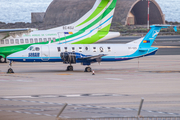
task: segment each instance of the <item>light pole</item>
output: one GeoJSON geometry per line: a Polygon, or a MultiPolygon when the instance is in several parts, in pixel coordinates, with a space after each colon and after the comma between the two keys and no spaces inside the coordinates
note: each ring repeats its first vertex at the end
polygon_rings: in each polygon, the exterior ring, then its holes
{"type": "Polygon", "coordinates": [[[149,14],[150,10],[149,12],[150,8],[150,0],[148,0],[148,11],[147,24],[147,32],[149,32],[149,25],[150,27],[149,22],[149,14]]]}

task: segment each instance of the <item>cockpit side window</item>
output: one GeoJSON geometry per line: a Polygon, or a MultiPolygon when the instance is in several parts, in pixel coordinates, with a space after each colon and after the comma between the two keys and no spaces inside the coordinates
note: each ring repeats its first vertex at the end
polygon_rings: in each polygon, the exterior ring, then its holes
{"type": "Polygon", "coordinates": [[[34,47],[32,46],[31,45],[28,49],[28,50],[33,51],[34,51],[34,47]]]}
{"type": "Polygon", "coordinates": [[[38,47],[35,48],[36,51],[40,51],[40,48],[38,47]]]}

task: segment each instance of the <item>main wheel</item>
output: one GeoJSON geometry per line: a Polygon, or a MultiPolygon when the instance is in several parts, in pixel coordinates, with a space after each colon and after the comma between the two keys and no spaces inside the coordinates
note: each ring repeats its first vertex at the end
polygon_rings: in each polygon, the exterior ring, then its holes
{"type": "Polygon", "coordinates": [[[5,63],[6,61],[6,59],[4,57],[0,56],[0,63],[5,63]]]}
{"type": "Polygon", "coordinates": [[[73,66],[68,66],[67,69],[67,71],[73,71],[73,66]]]}
{"type": "Polygon", "coordinates": [[[85,70],[85,72],[92,72],[92,71],[91,67],[86,67],[85,70]]]}
{"type": "Polygon", "coordinates": [[[73,66],[69,66],[69,71],[73,71],[73,66]]]}

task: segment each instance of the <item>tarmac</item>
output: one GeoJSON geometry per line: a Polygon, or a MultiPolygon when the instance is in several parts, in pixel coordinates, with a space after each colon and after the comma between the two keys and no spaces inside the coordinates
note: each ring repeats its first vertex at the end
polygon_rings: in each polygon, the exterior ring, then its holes
{"type": "Polygon", "coordinates": [[[63,106],[64,103],[68,103],[68,105],[60,116],[62,118],[90,118],[109,117],[132,117],[137,116],[139,106],[141,98],[145,98],[142,109],[141,116],[178,116],[180,117],[180,63],[180,55],[155,55],[132,60],[128,61],[107,63],[101,63],[100,66],[97,62],[91,66],[95,73],[95,75],[84,72],[85,66],[78,64],[74,65],[74,72],[65,72],[67,65],[60,63],[13,63],[13,69],[16,74],[7,74],[8,63],[0,64],[0,120],[50,120],[55,119],[57,115],[63,106]]]}
{"type": "MultiPolygon", "coordinates": [[[[98,118],[105,117],[103,118],[116,117],[136,117],[137,115],[141,99],[144,98],[144,102],[142,107],[141,116],[145,117],[149,116],[154,117],[180,117],[180,41],[180,36],[159,36],[153,45],[155,47],[160,47],[156,55],[121,62],[97,63],[91,65],[91,68],[95,71],[95,75],[84,72],[85,66],[78,64],[74,65],[74,72],[67,72],[66,69],[67,65],[60,63],[13,63],[14,74],[7,74],[8,63],[0,64],[0,120],[51,120],[55,118],[66,102],[68,105],[60,116],[62,118],[98,118]]],[[[139,37],[119,37],[119,38],[108,40],[100,43],[100,44],[109,43],[126,43],[138,38],[139,37]]]]}

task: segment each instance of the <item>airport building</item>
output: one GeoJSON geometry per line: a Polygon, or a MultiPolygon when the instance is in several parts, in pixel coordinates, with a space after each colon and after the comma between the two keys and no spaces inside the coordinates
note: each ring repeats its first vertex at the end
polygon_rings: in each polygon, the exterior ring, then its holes
{"type": "MultiPolygon", "coordinates": [[[[52,2],[47,9],[45,13],[32,13],[32,23],[38,22],[42,22],[47,25],[63,25],[67,24],[72,23],[77,20],[90,10],[93,6],[96,0],[53,0],[52,2]]],[[[147,24],[148,4],[148,0],[117,0],[117,3],[113,20],[113,22],[117,23],[119,22],[124,25],[143,25],[147,24]]],[[[150,5],[149,3],[150,9],[150,24],[165,24],[165,16],[157,2],[154,0],[150,0],[150,5]]]]}

